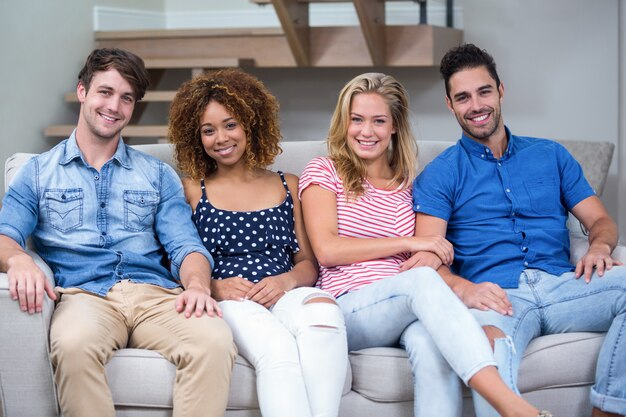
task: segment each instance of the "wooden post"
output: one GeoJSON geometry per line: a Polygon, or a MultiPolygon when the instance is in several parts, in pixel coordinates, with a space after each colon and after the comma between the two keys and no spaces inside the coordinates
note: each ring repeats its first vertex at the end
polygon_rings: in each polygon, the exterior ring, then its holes
{"type": "Polygon", "coordinates": [[[310,66],[310,50],[309,3],[302,3],[297,0],[272,0],[275,11],[279,19],[288,43],[298,66],[310,66]]]}
{"type": "Polygon", "coordinates": [[[373,65],[381,66],[386,64],[385,13],[385,2],[377,0],[354,0],[354,6],[359,19],[361,28],[372,60],[373,65]]]}

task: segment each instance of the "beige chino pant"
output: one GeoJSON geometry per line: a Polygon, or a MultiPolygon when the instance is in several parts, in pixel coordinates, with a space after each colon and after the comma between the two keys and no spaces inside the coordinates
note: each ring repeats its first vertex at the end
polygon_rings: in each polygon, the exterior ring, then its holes
{"type": "Polygon", "coordinates": [[[157,351],[176,366],[176,374],[173,392],[174,417],[204,417],[223,416],[227,403],[231,374],[236,351],[230,330],[222,319],[208,316],[186,318],[175,311],[175,298],[183,289],[166,289],[158,286],[121,281],[114,286],[104,298],[76,288],[59,289],[61,296],[52,319],[50,335],[51,355],[62,413],[66,417],[115,417],[115,411],[104,369],[115,350],[126,347],[147,349],[157,351]]]}

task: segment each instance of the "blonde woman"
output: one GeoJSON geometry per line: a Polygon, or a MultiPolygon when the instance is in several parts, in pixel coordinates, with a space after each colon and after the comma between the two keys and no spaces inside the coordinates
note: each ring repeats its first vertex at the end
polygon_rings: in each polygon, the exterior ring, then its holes
{"type": "Polygon", "coordinates": [[[263,417],[337,417],[347,366],[347,345],[342,312],[329,294],[313,286],[317,278],[317,265],[305,232],[297,192],[298,178],[294,175],[267,170],[280,150],[280,136],[277,100],[257,78],[242,71],[229,69],[204,75],[185,83],[179,90],[171,106],[169,132],[179,167],[188,177],[184,182],[186,197],[193,210],[192,218],[205,245],[215,260],[211,290],[231,328],[240,353],[254,365],[257,377],[257,393],[263,417]]]}
{"type": "Polygon", "coordinates": [[[328,138],[329,157],[313,159],[307,166],[300,179],[300,192],[306,228],[315,254],[320,264],[319,286],[334,295],[343,312],[347,329],[349,351],[371,347],[400,345],[407,351],[414,375],[415,416],[460,417],[461,409],[458,392],[449,392],[448,384],[440,380],[438,370],[450,367],[471,387],[479,392],[504,416],[538,417],[540,411],[515,394],[500,380],[489,344],[482,330],[465,307],[434,270],[444,263],[449,265],[453,258],[453,246],[440,236],[414,238],[415,218],[412,208],[411,185],[416,169],[416,145],[409,126],[407,94],[401,84],[388,74],[368,73],[356,77],[342,89],[332,120],[328,138]],[[400,272],[402,262],[415,252],[419,252],[428,266],[400,272]]]}

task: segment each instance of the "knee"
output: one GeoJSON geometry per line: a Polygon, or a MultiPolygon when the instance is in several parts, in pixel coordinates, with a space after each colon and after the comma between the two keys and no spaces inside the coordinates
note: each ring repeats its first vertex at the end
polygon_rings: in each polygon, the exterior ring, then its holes
{"type": "Polygon", "coordinates": [[[495,340],[498,339],[505,338],[506,336],[502,330],[495,326],[489,325],[482,327],[484,332],[487,337],[491,347],[493,351],[495,347],[495,340]]]}
{"type": "Polygon", "coordinates": [[[66,327],[55,328],[56,326],[51,329],[50,338],[50,345],[51,353],[56,356],[63,355],[70,357],[75,357],[79,358],[92,355],[96,352],[104,350],[103,345],[105,341],[100,335],[94,334],[85,326],[78,326],[73,329],[66,327]]]}
{"type": "Polygon", "coordinates": [[[441,297],[450,297],[451,290],[438,273],[433,269],[429,267],[418,267],[404,272],[393,278],[397,283],[399,290],[414,299],[421,303],[429,302],[429,300],[441,299],[441,297]]]}
{"type": "Polygon", "coordinates": [[[217,318],[212,318],[206,317],[207,324],[201,331],[197,331],[190,337],[182,340],[179,346],[180,353],[182,357],[187,357],[189,361],[193,361],[207,357],[219,358],[219,360],[234,361],[237,352],[231,331],[229,327],[224,320],[217,318]]]}
{"type": "Polygon", "coordinates": [[[305,326],[313,328],[321,328],[341,330],[345,330],[344,318],[342,311],[331,296],[321,295],[317,294],[309,298],[308,298],[303,301],[303,320],[305,326]]]}
{"type": "Polygon", "coordinates": [[[400,338],[400,344],[405,348],[410,358],[412,355],[421,356],[426,355],[430,356],[434,352],[439,352],[432,338],[428,332],[420,322],[417,321],[412,323],[405,329],[400,338]]]}
{"type": "Polygon", "coordinates": [[[449,367],[439,349],[430,335],[420,322],[414,322],[404,331],[401,337],[401,344],[406,351],[414,374],[417,372],[435,372],[441,376],[443,369],[448,369],[449,367]]]}
{"type": "Polygon", "coordinates": [[[64,333],[51,335],[50,342],[50,356],[52,365],[56,368],[62,367],[65,373],[78,372],[95,367],[103,367],[110,358],[113,352],[113,348],[108,348],[107,344],[91,341],[88,336],[79,332],[65,331],[64,333]]]}

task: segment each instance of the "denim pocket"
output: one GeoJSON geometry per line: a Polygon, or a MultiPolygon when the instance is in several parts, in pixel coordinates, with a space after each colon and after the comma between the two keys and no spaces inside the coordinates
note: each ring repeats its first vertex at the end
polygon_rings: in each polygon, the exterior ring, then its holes
{"type": "Polygon", "coordinates": [[[558,212],[558,206],[560,203],[560,188],[559,183],[556,178],[547,177],[545,178],[531,179],[524,184],[529,195],[531,207],[537,214],[550,214],[558,212]]]}
{"type": "Polygon", "coordinates": [[[44,197],[48,222],[51,227],[62,232],[66,232],[82,226],[83,220],[83,190],[78,187],[73,189],[48,189],[44,191],[44,197]]]}
{"type": "Polygon", "coordinates": [[[123,195],[124,201],[124,214],[125,228],[131,231],[140,232],[152,227],[158,203],[159,196],[157,192],[149,191],[141,191],[125,190],[123,195]]]}

